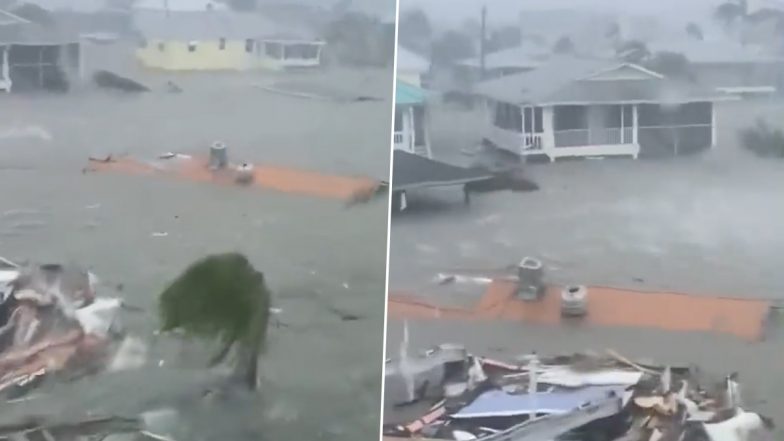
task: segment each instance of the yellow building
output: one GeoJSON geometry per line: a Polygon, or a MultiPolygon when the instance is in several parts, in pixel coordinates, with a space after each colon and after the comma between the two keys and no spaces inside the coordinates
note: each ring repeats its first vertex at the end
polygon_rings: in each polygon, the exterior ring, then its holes
{"type": "Polygon", "coordinates": [[[261,69],[284,69],[294,67],[316,67],[320,65],[323,42],[304,34],[285,33],[275,24],[256,14],[212,10],[202,11],[173,11],[145,10],[134,12],[134,25],[142,39],[136,54],[141,64],[147,68],[174,71],[217,71],[261,69]]]}

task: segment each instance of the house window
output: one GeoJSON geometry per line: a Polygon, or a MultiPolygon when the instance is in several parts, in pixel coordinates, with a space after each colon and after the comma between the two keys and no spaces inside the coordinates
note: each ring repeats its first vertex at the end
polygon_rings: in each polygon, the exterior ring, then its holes
{"type": "Polygon", "coordinates": [[[248,53],[252,53],[254,50],[255,45],[255,41],[252,39],[246,39],[245,44],[245,51],[248,53]]]}
{"type": "Polygon", "coordinates": [[[554,118],[553,123],[555,131],[580,130],[587,129],[588,125],[587,114],[587,106],[556,106],[554,110],[554,118]]]}
{"type": "Polygon", "coordinates": [[[292,44],[284,46],[284,59],[315,59],[317,56],[318,50],[316,46],[311,44],[292,44]]]}
{"type": "Polygon", "coordinates": [[[522,132],[522,112],[519,106],[514,105],[502,102],[497,102],[495,106],[495,118],[494,122],[495,126],[509,131],[522,132]]]}
{"type": "Polygon", "coordinates": [[[197,42],[193,41],[188,43],[188,51],[191,52],[195,52],[197,48],[197,42]]]}
{"type": "Polygon", "coordinates": [[[283,49],[281,43],[269,42],[265,42],[265,54],[270,58],[277,59],[281,59],[283,55],[283,49]]]}
{"type": "Polygon", "coordinates": [[[165,50],[165,43],[161,42],[157,45],[159,51],[162,52],[166,51],[165,50]]]}
{"type": "Polygon", "coordinates": [[[220,38],[219,43],[219,50],[225,50],[226,46],[226,39],[224,38],[220,38]]]}

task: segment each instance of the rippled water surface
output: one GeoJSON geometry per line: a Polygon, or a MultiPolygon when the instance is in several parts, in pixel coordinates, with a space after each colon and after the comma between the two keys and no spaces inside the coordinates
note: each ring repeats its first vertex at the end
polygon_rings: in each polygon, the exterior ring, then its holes
{"type": "Polygon", "coordinates": [[[383,198],[348,209],[340,202],[248,189],[215,186],[148,177],[82,174],[88,155],[127,154],[144,157],[167,151],[204,152],[215,139],[226,142],[232,158],[384,179],[388,178],[391,72],[376,70],[348,70],[334,67],[317,73],[283,74],[164,75],[135,73],[153,89],[153,93],[129,97],[87,89],[63,96],[0,96],[0,186],[4,190],[0,212],[0,254],[9,258],[75,262],[89,265],[109,285],[123,284],[126,301],[146,311],[126,317],[128,329],[151,345],[151,365],[140,370],[46,388],[44,398],[3,410],[5,417],[24,412],[59,412],[63,408],[131,412],[174,406],[183,410],[182,424],[169,424],[189,439],[372,439],[377,435],[381,371],[387,205],[383,198]],[[191,262],[210,252],[243,251],[268,278],[285,327],[273,328],[263,364],[263,387],[257,396],[233,396],[211,405],[195,405],[201,388],[212,381],[198,363],[182,362],[177,343],[154,338],[156,297],[168,281],[191,262]],[[349,103],[306,100],[271,94],[256,86],[284,81],[378,97],[380,101],[349,103]],[[337,308],[359,316],[360,320],[343,322],[328,309],[337,308]],[[173,78],[184,91],[180,94],[166,94],[163,84],[173,78]]]}

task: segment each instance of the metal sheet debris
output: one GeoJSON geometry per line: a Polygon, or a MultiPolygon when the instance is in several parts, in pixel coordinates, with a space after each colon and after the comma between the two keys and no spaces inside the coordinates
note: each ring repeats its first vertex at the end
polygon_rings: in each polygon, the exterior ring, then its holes
{"type": "Polygon", "coordinates": [[[384,430],[385,440],[412,438],[423,440],[538,441],[600,440],[615,441],[687,440],[720,441],[743,441],[772,440],[773,421],[762,415],[741,407],[737,374],[725,377],[723,381],[712,381],[703,371],[686,368],[648,365],[644,368],[613,351],[600,355],[589,353],[544,357],[532,353],[519,363],[504,362],[473,355],[455,345],[443,346],[411,356],[401,350],[401,360],[387,360],[387,376],[398,376],[404,371],[394,367],[406,364],[441,366],[442,377],[438,384],[427,384],[431,390],[439,390],[441,394],[419,395],[409,403],[389,402],[395,395],[395,388],[406,387],[405,381],[397,384],[387,382],[386,408],[384,430]],[[407,412],[429,404],[417,419],[400,415],[407,412]],[[482,381],[469,381],[477,367],[482,373],[482,381]],[[464,387],[458,390],[450,386],[463,382],[464,387]],[[444,357],[446,346],[451,357],[444,357]]]}

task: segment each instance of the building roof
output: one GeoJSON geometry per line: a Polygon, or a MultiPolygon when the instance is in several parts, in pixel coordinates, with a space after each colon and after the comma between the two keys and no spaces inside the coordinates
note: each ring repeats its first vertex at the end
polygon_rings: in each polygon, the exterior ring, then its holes
{"type": "Polygon", "coordinates": [[[424,89],[399,80],[396,82],[395,103],[397,105],[411,105],[424,103],[426,99],[426,93],[424,89]]]}
{"type": "MultiPolygon", "coordinates": [[[[544,46],[535,43],[529,40],[525,40],[520,46],[490,53],[485,56],[485,66],[487,69],[510,68],[534,69],[544,63],[549,57],[551,53],[550,49],[544,46]]],[[[478,56],[476,56],[459,61],[458,64],[469,67],[480,68],[481,62],[478,56]]]]}
{"type": "Polygon", "coordinates": [[[430,67],[430,62],[423,57],[399,45],[397,47],[397,70],[404,72],[413,72],[421,74],[427,72],[430,67]]]}
{"type": "Polygon", "coordinates": [[[0,10],[0,26],[16,25],[30,23],[29,21],[25,19],[14,14],[4,10],[0,10]]]}
{"type": "Polygon", "coordinates": [[[226,4],[213,0],[134,0],[133,10],[151,10],[164,11],[168,9],[169,11],[188,12],[206,11],[211,9],[216,11],[229,9],[226,4]]]}
{"type": "Polygon", "coordinates": [[[173,40],[229,39],[272,38],[283,40],[316,40],[313,34],[302,29],[295,29],[279,25],[261,15],[253,13],[241,13],[230,11],[206,11],[202,12],[188,11],[169,12],[154,10],[136,10],[133,16],[134,28],[146,38],[154,39],[173,40]]]}
{"type": "Polygon", "coordinates": [[[72,27],[61,23],[57,21],[51,25],[45,25],[33,22],[6,11],[0,10],[0,44],[55,45],[79,42],[79,36],[77,31],[72,27]]]}
{"type": "Polygon", "coordinates": [[[697,83],[668,78],[633,64],[571,57],[558,57],[539,68],[532,71],[508,76],[482,83],[477,88],[478,94],[500,101],[519,104],[526,103],[542,105],[633,102],[676,103],[720,99],[715,92],[697,83]],[[612,80],[612,73],[625,69],[636,73],[635,77],[618,77],[612,80]]]}
{"type": "Polygon", "coordinates": [[[393,191],[401,191],[418,188],[459,185],[491,178],[490,174],[486,171],[455,166],[397,149],[393,156],[393,176],[392,187],[393,191]]]}
{"type": "Polygon", "coordinates": [[[743,45],[728,38],[716,38],[701,40],[686,38],[670,38],[672,39],[653,40],[646,45],[651,52],[658,52],[663,51],[679,53],[683,55],[692,63],[761,63],[782,61],[782,58],[767,52],[762,48],[749,45],[743,45]]]}

